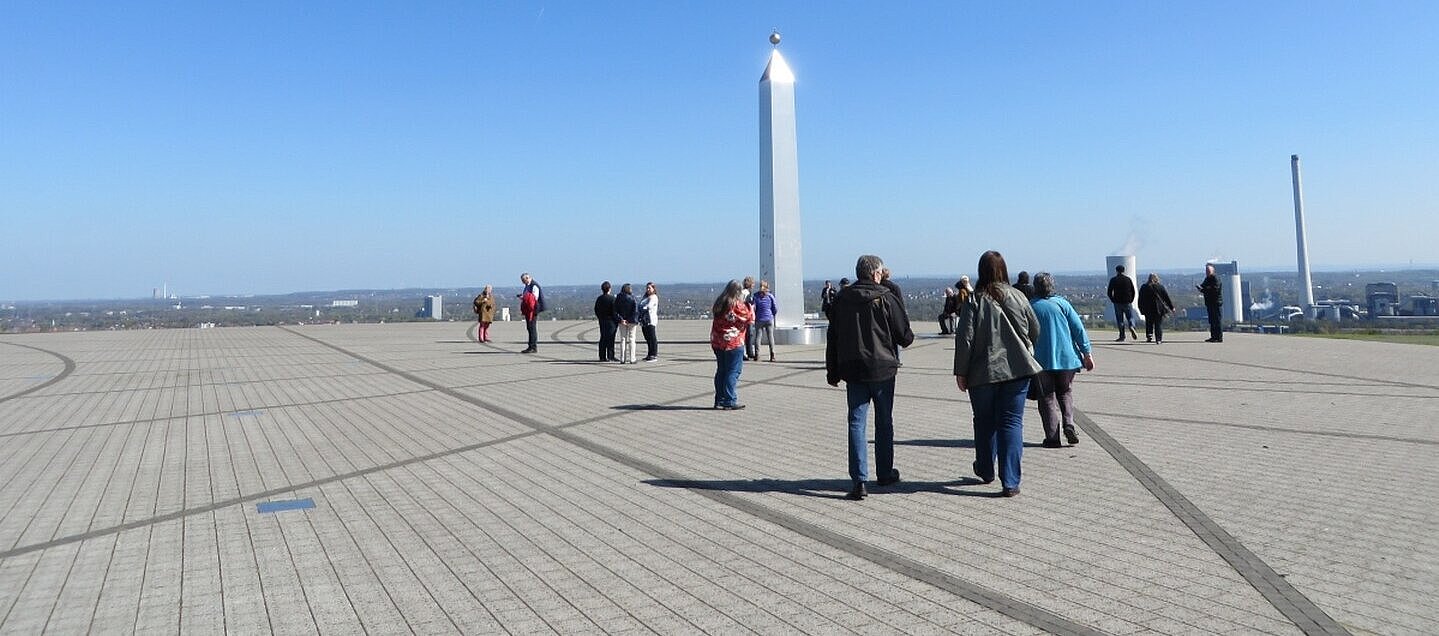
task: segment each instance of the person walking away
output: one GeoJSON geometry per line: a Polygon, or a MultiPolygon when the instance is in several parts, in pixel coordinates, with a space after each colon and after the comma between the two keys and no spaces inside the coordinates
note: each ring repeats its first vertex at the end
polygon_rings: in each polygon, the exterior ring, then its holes
{"type": "Polygon", "coordinates": [[[647,354],[643,361],[651,362],[658,360],[657,325],[659,314],[659,297],[655,283],[647,282],[644,296],[639,302],[639,315],[641,330],[647,344],[647,354]]]}
{"type": "Polygon", "coordinates": [[[598,322],[600,333],[598,345],[598,356],[600,362],[615,361],[615,340],[618,323],[615,312],[615,296],[611,293],[612,287],[610,281],[603,281],[601,285],[601,293],[596,299],[594,305],[594,314],[598,322]]]}
{"type": "Polygon", "coordinates": [[[1174,311],[1174,307],[1165,287],[1161,283],[1160,277],[1155,273],[1150,273],[1145,284],[1140,287],[1138,294],[1138,307],[1146,322],[1146,342],[1153,341],[1159,344],[1163,344],[1163,322],[1166,316],[1174,311]]]}
{"type": "MultiPolygon", "coordinates": [[[[746,360],[752,360],[759,361],[756,327],[752,321],[747,328],[747,333],[745,343],[745,351],[744,356],[746,360]]],[[[753,277],[748,276],[743,279],[742,284],[744,302],[748,305],[752,316],[754,312],[754,287],[755,281],[753,277]]]]}
{"type": "Polygon", "coordinates": [[[1125,341],[1126,327],[1130,336],[1137,340],[1137,334],[1133,327],[1134,319],[1133,304],[1136,292],[1133,280],[1124,274],[1125,270],[1123,264],[1115,267],[1116,275],[1110,279],[1107,290],[1108,299],[1113,303],[1119,334],[1117,341],[1125,341]]]}
{"type": "Polygon", "coordinates": [[[632,291],[631,283],[625,283],[616,297],[615,304],[615,314],[619,322],[618,327],[620,342],[619,362],[632,364],[636,362],[637,355],[638,305],[632,291]]]}
{"type": "Polygon", "coordinates": [[[1203,296],[1210,329],[1210,338],[1204,342],[1223,342],[1221,323],[1222,289],[1222,285],[1216,275],[1213,264],[1206,264],[1205,269],[1206,274],[1201,284],[1196,287],[1203,296]]]}
{"type": "Polygon", "coordinates": [[[1012,497],[1020,493],[1024,405],[1030,380],[1043,369],[1033,355],[1033,342],[1039,335],[1040,328],[1033,310],[1023,294],[1008,284],[1009,278],[1003,256],[992,250],[981,254],[978,265],[978,278],[972,299],[962,306],[957,329],[953,370],[959,391],[969,393],[973,416],[975,459],[973,466],[975,474],[983,483],[991,483],[995,477],[996,458],[1002,487],[1001,496],[1012,497]]]}
{"type": "Polygon", "coordinates": [[[847,498],[855,501],[866,497],[868,443],[866,429],[870,404],[874,404],[876,477],[878,486],[888,486],[900,482],[900,474],[893,464],[893,404],[897,372],[901,364],[893,352],[896,348],[909,346],[914,339],[905,310],[889,290],[880,284],[883,262],[878,256],[864,255],[856,263],[856,282],[837,295],[833,308],[826,346],[826,380],[831,387],[845,381],[848,412],[848,468],[852,485],[847,498]]]}
{"type": "Polygon", "coordinates": [[[1039,272],[1034,279],[1035,297],[1030,302],[1039,325],[1039,333],[1034,342],[1034,356],[1044,370],[1034,378],[1030,394],[1038,394],[1038,407],[1045,434],[1043,444],[1044,448],[1060,448],[1060,429],[1071,446],[1079,443],[1073,413],[1072,383],[1079,369],[1090,370],[1094,368],[1091,345],[1081,319],[1069,300],[1054,294],[1054,278],[1046,272],[1039,272]]]}
{"type": "Polygon", "coordinates": [[[495,303],[491,286],[487,284],[474,300],[473,305],[478,320],[477,337],[477,342],[484,343],[490,343],[489,328],[494,319],[495,303]]]}
{"type": "Polygon", "coordinates": [[[1018,273],[1014,287],[1023,293],[1027,299],[1032,300],[1035,298],[1035,286],[1030,281],[1030,274],[1026,271],[1022,271],[1018,273]]]}
{"type": "Polygon", "coordinates": [[[778,310],[776,301],[767,281],[761,280],[759,284],[759,290],[752,298],[752,304],[754,309],[756,342],[754,348],[754,359],[759,360],[758,350],[759,342],[761,335],[768,345],[770,362],[775,362],[773,324],[778,310]]]}
{"type": "Polygon", "coordinates": [[[743,364],[745,341],[754,317],[745,301],[739,281],[731,280],[713,303],[711,309],[712,320],[710,336],[710,343],[717,362],[716,374],[714,378],[715,392],[714,408],[722,410],[737,410],[745,408],[738,400],[737,387],[743,364]]]}
{"type": "Polygon", "coordinates": [[[519,296],[520,300],[520,312],[525,319],[528,338],[528,347],[520,353],[537,353],[537,325],[538,315],[543,309],[540,284],[533,279],[529,273],[523,273],[520,278],[524,287],[522,292],[519,296]]]}

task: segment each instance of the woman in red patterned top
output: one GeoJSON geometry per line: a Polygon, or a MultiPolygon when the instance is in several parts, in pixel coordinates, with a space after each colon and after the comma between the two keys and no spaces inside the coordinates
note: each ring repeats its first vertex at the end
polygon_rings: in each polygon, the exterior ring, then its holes
{"type": "Polygon", "coordinates": [[[711,312],[713,317],[710,338],[717,362],[717,369],[714,380],[715,388],[715,409],[736,410],[745,408],[743,404],[738,403],[737,386],[742,368],[747,331],[754,320],[751,309],[745,302],[740,283],[731,279],[723,292],[714,301],[711,312]]]}

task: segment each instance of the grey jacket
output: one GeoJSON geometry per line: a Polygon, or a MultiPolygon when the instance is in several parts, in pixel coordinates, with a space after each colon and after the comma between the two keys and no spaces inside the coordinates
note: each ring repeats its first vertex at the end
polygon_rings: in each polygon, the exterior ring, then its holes
{"type": "Polygon", "coordinates": [[[1008,284],[1000,284],[1005,299],[1000,303],[978,289],[961,307],[957,328],[954,364],[954,375],[966,376],[969,386],[997,383],[1032,376],[1043,370],[1033,355],[1033,344],[1038,338],[1041,327],[1025,295],[1008,284]]]}

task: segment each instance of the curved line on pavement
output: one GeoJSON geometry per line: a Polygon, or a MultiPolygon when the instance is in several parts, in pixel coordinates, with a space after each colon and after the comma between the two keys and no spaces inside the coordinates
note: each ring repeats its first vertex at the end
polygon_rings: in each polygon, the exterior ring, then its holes
{"type": "Polygon", "coordinates": [[[63,380],[76,370],[76,364],[74,360],[60,353],[32,346],[10,342],[0,341],[0,344],[15,346],[41,352],[58,358],[65,364],[62,372],[42,383],[9,395],[0,398],[1,403],[43,389],[63,380]]]}

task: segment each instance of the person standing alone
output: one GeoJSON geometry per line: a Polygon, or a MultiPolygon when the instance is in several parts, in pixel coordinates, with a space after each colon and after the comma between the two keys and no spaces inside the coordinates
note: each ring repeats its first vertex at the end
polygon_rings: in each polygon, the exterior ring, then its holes
{"type": "Polygon", "coordinates": [[[489,328],[493,322],[495,303],[491,286],[486,285],[481,292],[474,300],[473,305],[478,320],[477,337],[477,342],[484,343],[490,343],[489,328]]]}
{"type": "Polygon", "coordinates": [[[1133,305],[1136,294],[1136,290],[1133,280],[1125,274],[1125,269],[1122,264],[1115,267],[1116,275],[1110,279],[1107,290],[1108,299],[1113,303],[1119,334],[1117,341],[1124,341],[1126,337],[1126,328],[1131,337],[1137,340],[1137,334],[1134,328],[1134,314],[1133,305]]]}
{"type": "Polygon", "coordinates": [[[1203,297],[1207,314],[1210,331],[1210,338],[1204,341],[1218,343],[1223,341],[1221,323],[1222,285],[1216,275],[1213,264],[1206,264],[1205,269],[1206,275],[1201,284],[1197,286],[1203,297]]]}
{"type": "Polygon", "coordinates": [[[904,307],[881,282],[884,263],[878,256],[864,255],[856,263],[857,282],[848,286],[838,294],[833,305],[826,346],[826,379],[828,384],[837,387],[842,380],[846,385],[848,416],[848,467],[852,486],[846,498],[857,501],[866,497],[867,461],[868,449],[866,429],[870,404],[875,404],[875,456],[877,485],[888,486],[900,481],[899,471],[893,467],[893,406],[895,381],[900,362],[896,352],[899,347],[908,347],[914,339],[904,307]]]}
{"type": "Polygon", "coordinates": [[[544,309],[541,286],[533,279],[529,273],[523,273],[520,278],[524,287],[522,292],[519,296],[520,300],[520,311],[525,320],[528,336],[528,347],[520,353],[537,353],[537,324],[538,314],[544,309]]]}

